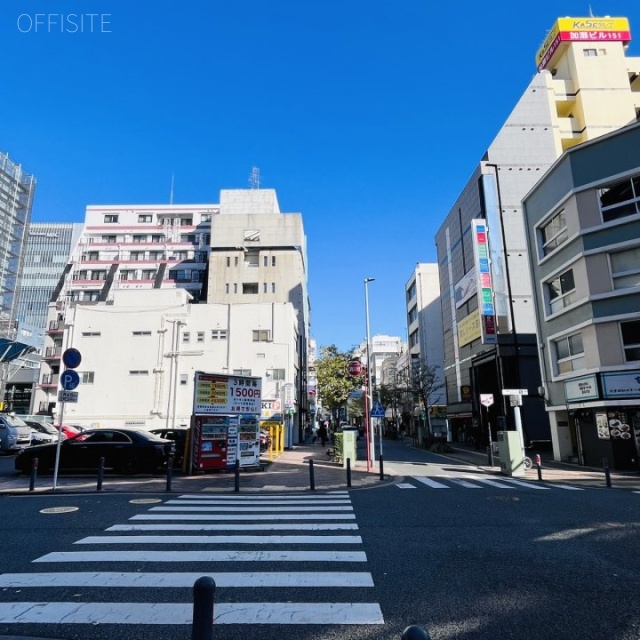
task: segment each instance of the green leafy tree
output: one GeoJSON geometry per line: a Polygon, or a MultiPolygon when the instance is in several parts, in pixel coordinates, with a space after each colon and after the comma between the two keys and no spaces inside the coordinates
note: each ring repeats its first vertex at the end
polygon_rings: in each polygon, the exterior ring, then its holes
{"type": "Polygon", "coordinates": [[[318,382],[318,393],[322,400],[322,405],[331,412],[332,416],[337,417],[339,408],[347,402],[350,393],[362,385],[362,377],[349,375],[347,369],[348,362],[352,356],[352,352],[342,352],[334,345],[320,348],[320,357],[316,362],[316,371],[318,382]]]}

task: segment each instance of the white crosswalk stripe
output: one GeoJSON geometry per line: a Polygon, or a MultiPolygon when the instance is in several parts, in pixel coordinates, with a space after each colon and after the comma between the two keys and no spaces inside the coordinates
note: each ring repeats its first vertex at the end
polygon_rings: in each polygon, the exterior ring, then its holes
{"type": "Polygon", "coordinates": [[[184,495],[131,517],[128,522],[107,527],[104,535],[87,536],[72,543],[86,548],[80,551],[55,550],[33,560],[34,568],[46,567],[52,570],[0,574],[0,587],[6,596],[0,604],[0,625],[43,624],[191,625],[193,613],[193,583],[205,574],[214,578],[217,588],[242,589],[243,602],[235,602],[229,594],[215,606],[215,624],[330,625],[381,625],[385,622],[378,602],[371,601],[372,575],[362,569],[367,560],[360,536],[339,533],[358,530],[349,494],[335,492],[310,496],[228,496],[184,495]],[[155,589],[152,603],[135,596],[143,589],[155,589]],[[182,564],[191,569],[194,562],[203,565],[200,572],[173,570],[182,564]],[[343,601],[347,589],[353,589],[353,601],[343,601]],[[147,563],[142,571],[122,569],[147,563]],[[248,570],[232,571],[237,562],[248,570]],[[36,598],[29,598],[29,590],[44,590],[36,592],[36,598]],[[183,589],[183,598],[176,598],[176,589],[183,589]],[[340,596],[331,599],[333,589],[339,589],[340,596]],[[281,589],[275,602],[273,587],[281,589]],[[305,599],[305,593],[313,593],[312,601],[305,599]],[[81,590],[81,603],[73,589],[81,590]],[[187,532],[205,532],[201,535],[191,535],[187,532]],[[106,589],[117,597],[103,594],[106,589]]]}
{"type": "Polygon", "coordinates": [[[425,485],[429,488],[438,489],[447,489],[459,487],[466,489],[474,489],[491,488],[505,490],[527,489],[535,491],[541,490],[546,491],[553,489],[576,491],[583,491],[585,487],[580,487],[559,483],[547,483],[502,477],[496,479],[484,477],[466,475],[457,477],[441,476],[431,477],[413,476],[408,479],[418,483],[417,485],[409,482],[398,483],[394,486],[402,489],[417,488],[425,485]]]}

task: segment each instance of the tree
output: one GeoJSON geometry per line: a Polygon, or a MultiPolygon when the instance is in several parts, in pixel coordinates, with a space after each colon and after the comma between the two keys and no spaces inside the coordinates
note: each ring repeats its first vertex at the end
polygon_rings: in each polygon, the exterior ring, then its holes
{"type": "Polygon", "coordinates": [[[316,362],[316,371],[318,382],[318,393],[322,400],[322,405],[337,417],[339,408],[347,402],[350,392],[362,387],[362,376],[350,376],[347,370],[348,362],[352,357],[352,352],[340,352],[335,345],[320,348],[320,357],[316,362]]]}
{"type": "Polygon", "coordinates": [[[440,398],[440,393],[433,402],[430,401],[432,396],[438,391],[444,387],[444,383],[440,381],[438,373],[439,367],[436,365],[430,365],[421,357],[417,358],[412,358],[408,373],[408,386],[412,394],[420,400],[424,408],[427,421],[428,435],[432,436],[430,421],[428,417],[430,406],[436,403],[440,398]]]}

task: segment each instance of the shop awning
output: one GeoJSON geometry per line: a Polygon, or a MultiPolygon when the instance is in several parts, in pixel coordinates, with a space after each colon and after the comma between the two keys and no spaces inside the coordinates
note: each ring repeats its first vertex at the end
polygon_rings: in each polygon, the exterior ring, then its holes
{"type": "Polygon", "coordinates": [[[33,352],[36,351],[36,348],[27,344],[14,341],[4,338],[0,338],[0,363],[10,362],[16,359],[33,352]]]}

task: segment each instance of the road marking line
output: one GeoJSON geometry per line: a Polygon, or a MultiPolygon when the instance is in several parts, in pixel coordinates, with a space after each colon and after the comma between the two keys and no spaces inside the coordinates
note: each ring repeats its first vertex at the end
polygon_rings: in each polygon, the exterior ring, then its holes
{"type": "Polygon", "coordinates": [[[505,478],[501,480],[504,482],[511,483],[531,489],[538,490],[549,490],[549,487],[545,486],[541,486],[532,482],[528,481],[523,481],[515,479],[509,478],[505,478]]]}
{"type": "Polygon", "coordinates": [[[338,499],[350,499],[348,492],[331,494],[305,495],[295,494],[297,495],[266,495],[262,496],[253,494],[249,495],[209,495],[205,493],[201,494],[186,494],[177,496],[178,499],[195,500],[206,500],[210,499],[232,501],[251,501],[258,500],[262,502],[267,502],[277,500],[291,501],[302,500],[321,503],[338,499]]]}
{"type": "Polygon", "coordinates": [[[343,551],[264,551],[255,550],[251,551],[230,550],[226,551],[170,551],[150,551],[146,550],[132,551],[120,551],[70,552],[53,552],[40,557],[32,562],[37,563],[62,562],[290,562],[301,562],[305,561],[314,562],[367,562],[365,552],[343,551]]]}
{"type": "Polygon", "coordinates": [[[508,489],[515,490],[516,487],[506,484],[500,484],[500,482],[488,479],[472,476],[468,476],[468,479],[477,482],[483,483],[496,488],[503,489],[508,489]]]}
{"type": "Polygon", "coordinates": [[[395,486],[401,489],[416,489],[415,485],[413,485],[409,483],[399,483],[395,485],[395,486]]]}
{"type": "Polygon", "coordinates": [[[558,488],[566,490],[583,491],[585,487],[576,487],[571,485],[557,484],[546,484],[551,488],[558,488]]]}
{"type": "MultiPolygon", "coordinates": [[[[14,573],[0,574],[0,587],[7,588],[40,587],[106,587],[167,588],[193,587],[195,581],[202,576],[202,572],[180,572],[148,573],[126,572],[61,572],[59,573],[14,573]]],[[[288,587],[345,587],[354,588],[374,586],[371,574],[364,572],[263,572],[215,572],[209,574],[215,581],[217,587],[233,588],[288,587]]]]}
{"type": "MultiPolygon", "coordinates": [[[[264,531],[287,530],[310,530],[315,531],[338,530],[358,530],[358,525],[354,523],[290,523],[288,524],[233,524],[234,531],[264,531]]],[[[228,531],[230,525],[226,524],[183,524],[142,524],[130,525],[126,524],[114,525],[106,529],[106,531],[220,531],[228,531]]],[[[414,489],[413,485],[409,485],[414,489]]]]}
{"type": "MultiPolygon", "coordinates": [[[[261,513],[271,508],[267,505],[259,505],[261,506],[237,507],[210,507],[188,506],[164,506],[152,507],[149,511],[179,511],[208,512],[212,513],[221,512],[253,512],[257,511],[261,513]]],[[[315,506],[295,506],[291,507],[274,507],[273,510],[280,512],[321,511],[353,511],[352,506],[337,506],[333,507],[315,506]]]]}
{"type": "Polygon", "coordinates": [[[362,544],[362,538],[358,536],[306,535],[262,535],[233,535],[221,536],[213,535],[209,536],[205,535],[201,536],[189,535],[182,536],[164,535],[153,536],[148,535],[119,536],[91,536],[78,540],[73,544],[206,544],[250,544],[254,545],[265,544],[273,545],[280,544],[315,544],[319,545],[330,544],[362,544]]]}
{"type": "MultiPolygon", "coordinates": [[[[314,508],[319,503],[311,501],[300,500],[294,501],[271,501],[249,500],[240,501],[226,500],[209,500],[205,499],[195,500],[181,500],[169,500],[163,503],[166,505],[178,505],[201,506],[210,505],[225,506],[233,505],[237,506],[242,505],[259,505],[263,507],[269,507],[280,505],[314,505],[310,508],[314,508]]],[[[351,500],[325,500],[320,504],[325,505],[351,505],[351,500]]]]}
{"type": "Polygon", "coordinates": [[[478,485],[474,484],[463,479],[451,478],[450,481],[459,485],[466,488],[475,489],[479,489],[483,488],[478,485]]]}
{"type": "Polygon", "coordinates": [[[232,521],[242,520],[261,521],[294,520],[355,520],[355,514],[277,514],[271,514],[267,515],[259,514],[248,514],[244,515],[234,514],[219,514],[215,515],[203,514],[196,515],[175,513],[176,514],[139,514],[131,517],[130,520],[174,520],[178,521],[201,520],[232,521]]]}
{"type": "MultiPolygon", "coordinates": [[[[80,603],[54,602],[14,602],[0,604],[0,623],[35,624],[39,623],[66,624],[192,625],[193,605],[189,603],[80,603]]],[[[375,603],[216,603],[214,624],[340,624],[359,625],[370,624],[383,625],[384,621],[380,606],[375,603]]]]}
{"type": "Polygon", "coordinates": [[[413,476],[412,478],[417,481],[422,483],[432,488],[441,489],[448,489],[452,487],[446,485],[430,479],[430,478],[419,476],[413,476]]]}

